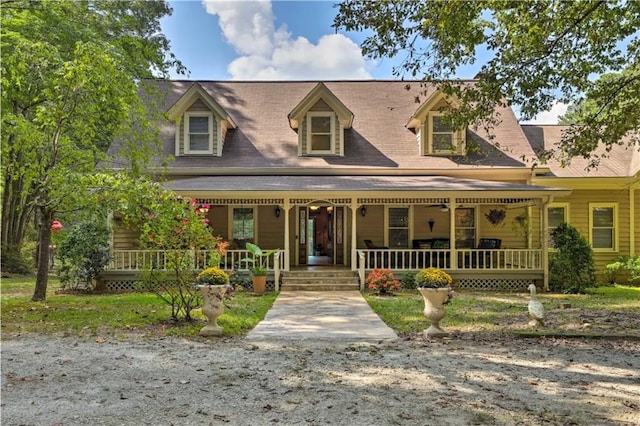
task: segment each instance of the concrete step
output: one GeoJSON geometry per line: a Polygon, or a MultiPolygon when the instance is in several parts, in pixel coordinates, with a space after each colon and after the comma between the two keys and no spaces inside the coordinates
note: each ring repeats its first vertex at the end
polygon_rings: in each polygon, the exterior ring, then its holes
{"type": "Polygon", "coordinates": [[[298,291],[322,291],[359,290],[358,278],[356,273],[352,271],[328,271],[287,271],[282,273],[281,280],[281,286],[283,290],[298,291]]]}

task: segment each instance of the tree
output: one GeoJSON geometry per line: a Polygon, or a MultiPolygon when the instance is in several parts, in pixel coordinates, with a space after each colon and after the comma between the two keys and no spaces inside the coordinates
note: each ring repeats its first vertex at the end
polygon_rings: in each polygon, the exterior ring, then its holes
{"type": "Polygon", "coordinates": [[[53,1],[3,0],[1,12],[2,100],[2,253],[20,250],[27,225],[35,212],[38,234],[37,276],[33,300],[44,300],[47,286],[47,262],[51,233],[50,226],[56,214],[62,210],[75,208],[86,195],[83,175],[93,172],[99,161],[104,159],[107,146],[116,138],[120,139],[132,173],[138,172],[156,138],[153,123],[156,112],[147,108],[138,95],[140,79],[165,74],[174,67],[182,72],[182,66],[169,51],[169,42],[160,32],[159,19],[172,11],[164,1],[139,1],[123,2],[101,1],[53,1]]]}
{"type": "Polygon", "coordinates": [[[518,105],[524,119],[530,119],[538,113],[549,109],[557,101],[579,105],[584,96],[599,100],[599,111],[589,115],[589,119],[567,131],[555,155],[566,161],[575,156],[590,157],[599,140],[607,146],[619,143],[624,136],[630,146],[640,140],[640,34],[640,2],[623,0],[607,1],[590,0],[571,2],[550,1],[520,2],[493,0],[461,2],[433,1],[428,2],[348,0],[341,2],[333,26],[351,31],[373,31],[362,43],[363,53],[372,58],[405,56],[400,65],[393,70],[396,76],[420,78],[429,83],[436,83],[445,94],[457,96],[464,103],[459,110],[448,112],[449,119],[454,125],[465,126],[471,123],[479,123],[490,127],[500,119],[494,115],[494,107],[505,102],[518,105]],[[461,66],[474,64],[479,49],[486,49],[493,57],[483,64],[474,84],[450,78],[461,66]],[[592,76],[612,72],[617,73],[605,84],[592,81],[592,76]]]}

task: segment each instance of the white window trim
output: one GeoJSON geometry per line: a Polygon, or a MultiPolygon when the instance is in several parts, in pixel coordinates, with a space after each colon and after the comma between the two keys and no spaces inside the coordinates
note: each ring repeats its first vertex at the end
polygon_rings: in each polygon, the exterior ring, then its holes
{"type": "Polygon", "coordinates": [[[594,252],[619,252],[619,232],[618,209],[618,203],[589,203],[589,242],[594,252]],[[600,207],[613,208],[613,248],[597,248],[593,247],[593,212],[594,208],[598,208],[600,207]]]}
{"type": "MultiPolygon", "coordinates": [[[[460,139],[460,131],[454,130],[450,132],[452,139],[452,145],[456,148],[449,150],[439,150],[437,151],[433,149],[433,144],[434,128],[433,121],[434,117],[441,117],[445,115],[443,113],[431,111],[427,116],[427,121],[428,131],[426,132],[427,142],[427,154],[440,155],[463,154],[465,144],[464,139],[460,139]]],[[[438,132],[438,134],[446,134],[442,132],[438,132]]]]}
{"type": "Polygon", "coordinates": [[[335,132],[335,114],[332,112],[308,112],[307,115],[307,153],[311,155],[318,155],[335,154],[336,135],[335,132]],[[331,130],[330,137],[330,150],[312,150],[312,117],[330,117],[330,126],[331,130]]]}
{"type": "Polygon", "coordinates": [[[184,154],[213,154],[213,149],[214,147],[213,142],[214,138],[213,131],[214,114],[207,112],[185,112],[184,117],[183,123],[184,133],[184,154]],[[189,121],[191,117],[208,117],[208,127],[209,141],[208,150],[190,150],[190,144],[189,121]]]}
{"type": "MultiPolygon", "coordinates": [[[[411,243],[413,236],[413,209],[411,205],[385,205],[384,224],[384,245],[393,249],[398,247],[390,247],[389,238],[389,232],[390,228],[389,223],[389,216],[390,218],[389,210],[392,208],[404,208],[408,209],[408,213],[407,236],[408,240],[407,241],[408,248],[411,248],[411,243]]],[[[403,228],[398,228],[394,227],[394,229],[401,229],[403,228]]]]}

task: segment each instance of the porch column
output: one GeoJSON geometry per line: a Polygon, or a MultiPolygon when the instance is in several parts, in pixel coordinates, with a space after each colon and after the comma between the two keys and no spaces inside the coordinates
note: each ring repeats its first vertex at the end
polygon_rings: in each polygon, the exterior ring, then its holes
{"type": "Polygon", "coordinates": [[[356,200],[352,198],[351,203],[351,216],[352,220],[351,227],[352,231],[351,240],[351,270],[354,271],[357,269],[357,249],[356,251],[357,243],[357,232],[356,225],[358,206],[356,200]]]}
{"type": "Polygon", "coordinates": [[[449,197],[449,208],[450,236],[450,254],[451,270],[458,270],[458,260],[456,246],[455,221],[455,217],[456,201],[455,197],[449,197]]]}
{"type": "Polygon", "coordinates": [[[635,237],[635,223],[636,219],[635,204],[635,190],[633,185],[629,189],[629,238],[630,242],[629,253],[630,256],[635,256],[636,252],[635,237]]]}
{"type": "Polygon", "coordinates": [[[290,201],[287,199],[285,199],[283,208],[284,212],[284,270],[289,272],[290,268],[290,236],[289,232],[290,224],[290,201]]]}
{"type": "Polygon", "coordinates": [[[542,256],[541,260],[543,271],[543,284],[545,291],[549,291],[549,254],[548,256],[549,248],[549,236],[547,231],[548,229],[548,205],[552,202],[553,198],[549,196],[545,201],[543,198],[543,205],[541,211],[541,230],[541,234],[542,256]]]}

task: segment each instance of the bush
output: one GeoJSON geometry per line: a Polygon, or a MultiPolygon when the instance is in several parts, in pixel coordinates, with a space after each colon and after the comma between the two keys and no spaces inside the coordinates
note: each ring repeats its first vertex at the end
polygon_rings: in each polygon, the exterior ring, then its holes
{"type": "Polygon", "coordinates": [[[1,269],[3,273],[12,273],[24,275],[32,273],[32,267],[30,263],[20,251],[13,247],[1,251],[0,260],[1,269]]]}
{"type": "Polygon", "coordinates": [[[605,271],[607,275],[609,283],[613,284],[618,282],[618,274],[622,272],[628,275],[628,281],[633,282],[640,280],[640,256],[631,257],[629,256],[620,256],[615,258],[613,262],[605,266],[605,271]]]}
{"type": "Polygon", "coordinates": [[[110,260],[109,231],[105,223],[91,219],[80,223],[74,226],[58,249],[58,256],[60,263],[60,269],[59,273],[61,282],[63,288],[76,288],[82,286],[92,290],[94,286],[94,281],[99,275],[110,260]]]}
{"type": "Polygon", "coordinates": [[[376,268],[367,275],[366,280],[367,288],[371,290],[376,294],[383,295],[392,295],[394,290],[400,290],[400,282],[394,278],[393,273],[387,269],[378,269],[376,268]]]}
{"type": "Polygon", "coordinates": [[[401,285],[403,289],[416,289],[417,287],[416,278],[416,274],[412,272],[408,271],[406,272],[405,272],[401,280],[401,285]]]}
{"type": "Polygon", "coordinates": [[[585,293],[588,287],[596,286],[595,268],[593,258],[593,251],[585,237],[581,235],[576,228],[566,223],[563,223],[552,231],[551,235],[556,251],[551,253],[549,258],[550,288],[554,291],[569,293],[585,293]]]}

